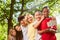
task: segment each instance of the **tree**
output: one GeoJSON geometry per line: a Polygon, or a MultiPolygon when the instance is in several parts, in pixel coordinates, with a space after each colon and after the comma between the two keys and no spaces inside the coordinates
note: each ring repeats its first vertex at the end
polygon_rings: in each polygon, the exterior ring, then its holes
{"type": "Polygon", "coordinates": [[[19,0],[19,1],[18,0],[7,0],[5,1],[5,0],[0,0],[0,26],[1,26],[1,28],[3,27],[3,29],[1,29],[1,31],[4,29],[5,30],[5,27],[4,26],[7,26],[6,29],[8,29],[8,32],[11,27],[13,27],[14,24],[15,24],[15,22],[18,22],[14,19],[17,18],[15,15],[19,14],[17,12],[20,12],[20,15],[24,14],[24,12],[30,12],[31,14],[34,14],[34,12],[35,10],[41,10],[44,6],[49,6],[50,9],[50,12],[51,14],[50,15],[52,15],[52,14],[54,11],[60,12],[60,0],[45,0],[45,1],[42,1],[42,0],[19,0]],[[15,16],[13,17],[13,16],[15,16]],[[58,7],[57,7],[58,6],[58,7]],[[8,25],[8,26],[7,25],[8,25]]]}
{"type": "Polygon", "coordinates": [[[7,19],[8,21],[8,33],[11,26],[12,28],[13,26],[12,19],[14,11],[14,6],[15,0],[11,0],[10,12],[9,18],[7,19]]]}

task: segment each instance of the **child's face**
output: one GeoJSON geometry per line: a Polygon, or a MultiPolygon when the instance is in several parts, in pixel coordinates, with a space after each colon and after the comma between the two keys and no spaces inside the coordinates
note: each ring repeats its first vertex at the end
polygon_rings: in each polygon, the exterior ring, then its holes
{"type": "Polygon", "coordinates": [[[41,18],[41,14],[38,12],[36,12],[35,15],[35,19],[40,20],[41,18]]]}
{"type": "Polygon", "coordinates": [[[45,16],[43,17],[48,17],[49,13],[49,10],[46,8],[44,8],[42,12],[42,14],[45,16]]]}
{"type": "Polygon", "coordinates": [[[21,22],[21,25],[26,25],[27,23],[24,18],[21,22]]]}
{"type": "Polygon", "coordinates": [[[12,35],[15,36],[16,36],[16,31],[14,30],[12,30],[12,35]]]}
{"type": "Polygon", "coordinates": [[[28,20],[29,23],[33,22],[33,18],[34,17],[30,16],[29,15],[28,20]]]}

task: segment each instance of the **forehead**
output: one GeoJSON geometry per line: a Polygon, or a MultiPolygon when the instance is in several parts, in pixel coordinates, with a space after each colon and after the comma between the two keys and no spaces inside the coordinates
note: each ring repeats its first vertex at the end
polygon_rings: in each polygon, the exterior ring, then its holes
{"type": "Polygon", "coordinates": [[[24,19],[20,22],[26,22],[26,19],[24,19]]]}
{"type": "Polygon", "coordinates": [[[33,16],[31,15],[29,15],[28,18],[33,18],[33,16]]]}
{"type": "Polygon", "coordinates": [[[8,30],[11,32],[12,30],[13,29],[8,30]]]}
{"type": "Polygon", "coordinates": [[[12,31],[15,32],[14,28],[12,31]]]}
{"type": "Polygon", "coordinates": [[[35,15],[40,15],[42,13],[40,12],[35,12],[35,15]]]}
{"type": "Polygon", "coordinates": [[[48,9],[46,8],[44,8],[43,11],[48,11],[48,9]]]}

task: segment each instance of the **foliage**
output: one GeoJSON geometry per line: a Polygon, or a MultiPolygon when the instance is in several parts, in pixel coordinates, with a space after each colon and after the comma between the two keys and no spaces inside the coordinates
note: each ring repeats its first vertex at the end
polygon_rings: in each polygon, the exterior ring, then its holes
{"type": "Polygon", "coordinates": [[[7,40],[7,25],[5,24],[6,25],[1,25],[0,23],[0,40],[7,40]]]}
{"type": "MultiPolygon", "coordinates": [[[[12,20],[13,26],[19,22],[17,22],[17,18],[21,13],[24,14],[29,13],[34,14],[35,10],[43,10],[41,9],[45,6],[48,6],[50,9],[50,16],[53,16],[52,12],[53,14],[55,11],[59,13],[60,15],[60,0],[22,0],[24,1],[20,0],[15,0],[15,2],[13,6],[14,6],[13,9],[12,20]],[[23,2],[23,7],[22,5],[23,2]]],[[[10,16],[11,12],[10,11],[11,7],[10,9],[11,4],[11,0],[0,0],[0,40],[8,40],[6,39],[5,39],[7,35],[8,25],[7,27],[8,23],[8,20],[10,16]],[[3,36],[2,37],[2,35],[3,35],[3,36]]],[[[55,13],[55,15],[56,15],[56,14],[55,13]]]]}

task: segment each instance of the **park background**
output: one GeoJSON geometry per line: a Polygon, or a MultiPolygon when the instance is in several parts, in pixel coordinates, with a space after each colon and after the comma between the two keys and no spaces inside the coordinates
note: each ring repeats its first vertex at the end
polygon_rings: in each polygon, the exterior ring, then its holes
{"type": "Polygon", "coordinates": [[[18,23],[17,18],[19,15],[26,15],[24,14],[29,13],[33,15],[36,10],[43,10],[41,9],[45,6],[48,6],[50,10],[50,16],[52,16],[56,17],[57,23],[57,27],[58,29],[56,34],[57,38],[57,40],[60,40],[60,0],[0,0],[0,40],[7,40],[7,37],[9,29],[18,23]]]}

